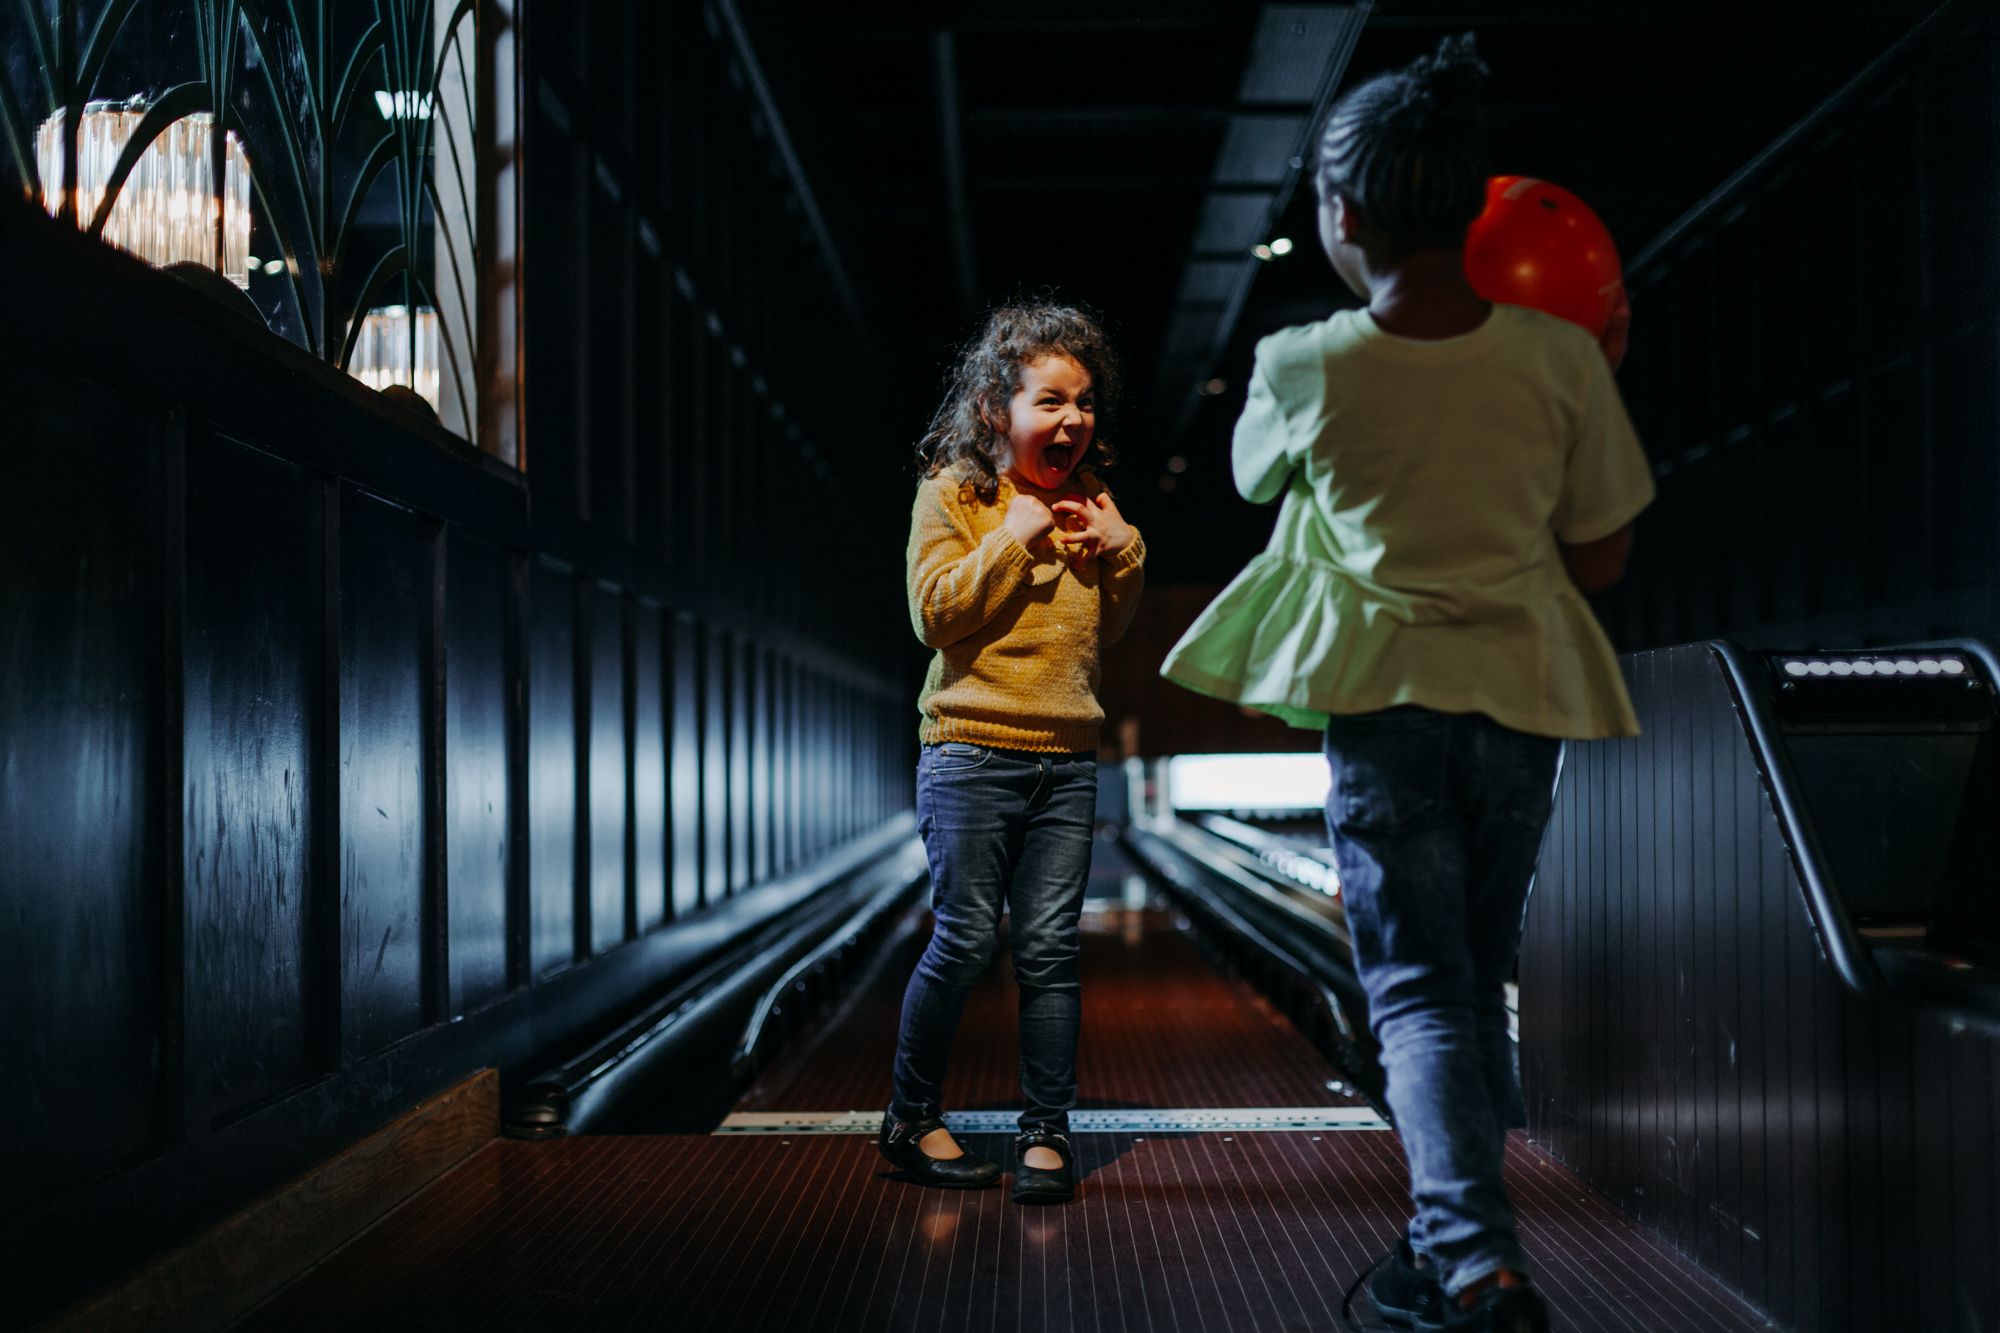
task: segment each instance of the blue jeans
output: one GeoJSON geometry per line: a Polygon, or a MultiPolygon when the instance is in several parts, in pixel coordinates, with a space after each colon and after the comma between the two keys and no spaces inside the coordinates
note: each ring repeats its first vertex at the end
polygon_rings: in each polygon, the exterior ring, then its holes
{"type": "Polygon", "coordinates": [[[1409,1230],[1412,1247],[1433,1258],[1451,1294],[1501,1268],[1528,1272],[1502,1179],[1504,1132],[1514,1079],[1504,999],[1552,796],[1560,741],[1512,731],[1479,714],[1450,715],[1406,705],[1375,713],[1332,718],[1324,739],[1333,779],[1326,812],[1357,964],[1387,1076],[1387,1098],[1408,1159],[1416,1213],[1409,1230]]]}
{"type": "Polygon", "coordinates": [[[1036,753],[952,743],[922,747],[917,773],[917,815],[932,878],[935,931],[905,990],[890,1111],[902,1121],[942,1114],[941,1088],[947,1057],[970,990],[994,956],[1003,909],[1011,910],[1011,945],[1019,993],[1021,1086],[1027,1105],[1018,1122],[1023,1130],[1042,1126],[1064,1132],[1076,1097],[1076,1056],[1080,1016],[1079,921],[1092,850],[1097,770],[1094,755],[1036,753]]]}

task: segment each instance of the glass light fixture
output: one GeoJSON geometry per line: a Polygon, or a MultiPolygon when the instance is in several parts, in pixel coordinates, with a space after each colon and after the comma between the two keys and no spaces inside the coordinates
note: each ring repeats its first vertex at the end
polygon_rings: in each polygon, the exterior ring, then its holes
{"type": "Polygon", "coordinates": [[[365,315],[348,367],[350,374],[378,391],[393,384],[411,387],[436,410],[440,410],[439,327],[436,310],[426,307],[410,308],[399,304],[374,308],[365,315]]]}
{"type": "MultiPolygon", "coordinates": [[[[102,233],[104,241],[157,265],[188,262],[215,268],[219,200],[213,177],[214,115],[200,111],[174,121],[146,148],[117,194],[102,233]]],[[[99,100],[86,103],[78,127],[76,211],[80,226],[89,227],[102,205],[115,163],[148,109],[142,98],[121,102],[99,100]]],[[[221,272],[240,287],[247,287],[250,181],[246,154],[233,130],[224,137],[224,178],[220,192],[221,272]]],[[[61,213],[65,111],[58,111],[38,127],[36,148],[45,204],[52,216],[61,213]]]]}

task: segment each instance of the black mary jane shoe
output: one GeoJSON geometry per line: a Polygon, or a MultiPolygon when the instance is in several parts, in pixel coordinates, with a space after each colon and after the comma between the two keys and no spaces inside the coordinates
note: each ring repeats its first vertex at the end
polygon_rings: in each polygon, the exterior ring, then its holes
{"type": "Polygon", "coordinates": [[[1021,1133],[1016,1140],[1016,1173],[1012,1191],[1013,1201],[1018,1204],[1049,1204],[1066,1202],[1074,1197],[1075,1179],[1073,1151],[1068,1134],[1045,1128],[1038,1128],[1021,1133]],[[1046,1148],[1060,1155],[1062,1165],[1054,1169],[1033,1168],[1025,1163],[1026,1153],[1034,1147],[1046,1148]]]}
{"type": "Polygon", "coordinates": [[[949,1159],[932,1158],[921,1149],[920,1141],[929,1134],[945,1127],[941,1117],[929,1117],[909,1122],[897,1121],[891,1113],[885,1115],[877,1146],[882,1156],[920,1184],[946,1188],[980,1188],[996,1184],[1002,1173],[998,1164],[963,1150],[960,1157],[949,1159]]]}

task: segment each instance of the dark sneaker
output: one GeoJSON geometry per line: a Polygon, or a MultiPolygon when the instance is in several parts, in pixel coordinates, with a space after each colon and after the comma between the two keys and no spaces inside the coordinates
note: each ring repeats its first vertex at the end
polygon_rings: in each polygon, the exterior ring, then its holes
{"type": "Polygon", "coordinates": [[[1550,1326],[1548,1308],[1538,1292],[1530,1284],[1508,1287],[1490,1286],[1471,1309],[1452,1309],[1444,1321],[1434,1324],[1419,1324],[1420,1328],[1447,1333],[1548,1333],[1550,1326]]]}
{"type": "Polygon", "coordinates": [[[1434,1268],[1418,1263],[1405,1237],[1376,1267],[1369,1284],[1369,1294],[1378,1312],[1391,1323],[1406,1327],[1436,1327],[1442,1322],[1445,1310],[1445,1297],[1434,1268]]]}

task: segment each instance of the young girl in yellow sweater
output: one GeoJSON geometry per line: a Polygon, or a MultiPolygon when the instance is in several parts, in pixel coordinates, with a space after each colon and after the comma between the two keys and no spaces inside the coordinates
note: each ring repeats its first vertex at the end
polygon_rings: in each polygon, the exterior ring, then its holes
{"type": "Polygon", "coordinates": [[[1110,417],[1116,367],[1102,330],[1072,307],[1038,304],[998,309],[962,354],[944,402],[920,448],[925,472],[914,505],[907,557],[909,612],[919,640],[936,651],[921,692],[916,810],[933,880],[934,933],[907,986],[893,1074],[893,1097],[877,1143],[883,1155],[921,1183],[961,1188],[994,1184],[1001,1167],[960,1148],[942,1122],[941,1088],[947,1057],[970,988],[992,960],[1003,910],[1011,911],[1011,940],[1020,998],[1022,1112],[1013,1198],[1018,1202],[1061,1202],[1073,1197],[1075,1176],[1066,1120],[1075,1100],[1079,1016],[1079,920],[1093,843],[1100,650],[1129,627],[1143,583],[1144,545],[1085,461],[1110,462],[1098,428],[1110,417]]]}

